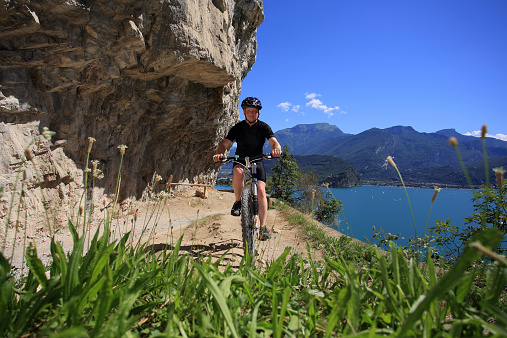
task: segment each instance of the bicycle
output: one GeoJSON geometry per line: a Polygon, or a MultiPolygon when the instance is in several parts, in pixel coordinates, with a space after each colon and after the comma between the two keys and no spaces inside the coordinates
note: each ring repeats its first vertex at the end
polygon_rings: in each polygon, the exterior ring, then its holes
{"type": "Polygon", "coordinates": [[[244,252],[252,257],[255,257],[255,241],[259,234],[259,228],[260,228],[258,212],[259,211],[257,185],[257,167],[256,163],[262,160],[268,160],[273,159],[271,152],[260,156],[252,157],[247,157],[241,158],[238,156],[224,158],[220,161],[224,164],[233,161],[233,163],[241,165],[244,169],[244,186],[241,197],[241,219],[243,246],[244,252]],[[241,161],[244,161],[244,165],[241,161]]]}

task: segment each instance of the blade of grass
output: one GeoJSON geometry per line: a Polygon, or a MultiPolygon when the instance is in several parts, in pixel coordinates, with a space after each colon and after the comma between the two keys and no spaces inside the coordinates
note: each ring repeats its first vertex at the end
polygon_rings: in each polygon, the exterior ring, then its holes
{"type": "Polygon", "coordinates": [[[272,264],[267,273],[267,278],[268,280],[272,280],[274,275],[278,273],[282,273],[283,271],[282,266],[283,268],[283,263],[285,262],[288,255],[291,249],[290,247],[286,247],[283,252],[278,259],[277,258],[273,264],[272,264]]]}
{"type": "Polygon", "coordinates": [[[282,299],[282,304],[279,318],[278,327],[281,337],[282,329],[284,326],[285,314],[287,311],[288,302],[290,298],[291,293],[291,289],[287,287],[287,288],[284,289],[282,299]]]}
{"type": "Polygon", "coordinates": [[[483,302],[487,302],[493,305],[501,296],[502,292],[502,288],[497,287],[500,285],[507,285],[507,267],[502,266],[500,262],[494,262],[489,268],[487,272],[487,279],[486,286],[484,292],[483,302]]]}
{"type": "Polygon", "coordinates": [[[349,265],[348,276],[349,283],[348,288],[350,293],[350,297],[347,303],[347,321],[350,325],[350,327],[353,331],[353,334],[356,334],[358,328],[360,323],[360,314],[361,310],[360,299],[359,292],[360,294],[360,288],[358,284],[357,284],[355,268],[352,264],[349,265]]]}
{"type": "Polygon", "coordinates": [[[10,324],[12,321],[11,319],[13,315],[10,304],[12,304],[13,300],[13,289],[14,291],[13,279],[10,273],[12,268],[9,263],[7,259],[4,257],[2,252],[0,252],[0,318],[3,318],[0,321],[0,336],[6,336],[9,329],[10,324]]]}
{"type": "Polygon", "coordinates": [[[75,289],[80,285],[80,281],[79,274],[80,266],[82,259],[82,255],[84,247],[84,236],[79,237],[73,226],[69,220],[69,228],[73,234],[74,240],[74,245],[72,253],[69,257],[67,274],[66,278],[66,282],[64,286],[64,300],[69,300],[73,294],[75,289]]]}
{"type": "Polygon", "coordinates": [[[253,311],[252,313],[252,317],[250,323],[250,328],[249,333],[250,331],[250,337],[256,337],[257,333],[257,320],[260,306],[261,306],[263,302],[261,301],[259,301],[255,306],[253,311]]]}
{"type": "Polygon", "coordinates": [[[224,319],[228,326],[231,332],[231,335],[235,337],[239,337],[231,315],[231,312],[223,295],[220,289],[216,283],[211,277],[203,268],[193,261],[192,262],[193,266],[197,269],[204,280],[206,285],[214,297],[214,299],[217,303],[220,309],[224,319]]]}
{"type": "Polygon", "coordinates": [[[45,272],[45,267],[41,261],[38,257],[36,248],[34,244],[30,243],[29,247],[27,251],[27,263],[31,271],[38,282],[42,288],[47,288],[48,281],[45,272]]]}
{"type": "Polygon", "coordinates": [[[311,271],[313,276],[313,280],[316,285],[319,286],[319,274],[316,267],[311,255],[310,248],[308,242],[307,243],[306,249],[309,262],[311,267],[311,271]]]}
{"type": "Polygon", "coordinates": [[[231,292],[231,284],[234,282],[242,283],[247,281],[246,280],[243,276],[235,275],[230,275],[232,276],[225,277],[220,284],[220,289],[224,297],[224,298],[228,298],[230,296],[231,292]]]}
{"type": "Polygon", "coordinates": [[[113,287],[112,280],[113,282],[113,277],[111,269],[108,266],[105,270],[106,279],[102,286],[101,296],[98,298],[94,313],[95,313],[95,326],[92,332],[93,332],[92,336],[97,336],[98,332],[99,333],[107,315],[110,311],[113,298],[113,287]]]}
{"type": "Polygon", "coordinates": [[[51,265],[51,269],[52,275],[56,274],[61,276],[62,284],[65,284],[66,279],[67,275],[67,269],[68,265],[64,251],[60,243],[54,241],[54,236],[51,240],[51,244],[50,248],[53,261],[51,265]]]}

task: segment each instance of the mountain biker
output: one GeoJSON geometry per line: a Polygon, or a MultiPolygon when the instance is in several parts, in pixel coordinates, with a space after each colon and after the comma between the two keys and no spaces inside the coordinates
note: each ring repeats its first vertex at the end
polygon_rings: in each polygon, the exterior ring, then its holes
{"type": "MultiPolygon", "coordinates": [[[[248,157],[261,156],[265,140],[267,139],[272,149],[273,158],[281,156],[281,147],[269,125],[259,120],[259,112],[262,108],[260,100],[254,97],[247,97],[240,104],[246,119],[233,126],[225,138],[219,145],[216,150],[213,160],[217,163],[224,155],[225,151],[231,147],[235,141],[237,145],[236,155],[240,157],[248,157]]],[[[263,161],[257,162],[257,173],[258,179],[257,184],[259,211],[260,233],[260,240],[266,240],[272,236],[266,226],[267,214],[268,207],[265,188],[266,184],[266,173],[263,161]]],[[[232,183],[235,196],[235,202],[231,210],[231,215],[236,216],[240,216],[241,212],[241,196],[244,183],[243,179],[244,175],[244,168],[240,165],[234,163],[233,172],[233,181],[232,183]]]]}

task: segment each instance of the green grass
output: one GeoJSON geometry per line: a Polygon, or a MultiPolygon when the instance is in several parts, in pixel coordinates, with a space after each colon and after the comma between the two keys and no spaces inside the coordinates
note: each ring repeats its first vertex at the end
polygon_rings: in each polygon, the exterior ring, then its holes
{"type": "MultiPolygon", "coordinates": [[[[32,245],[27,252],[29,274],[21,280],[15,280],[5,256],[0,256],[1,321],[0,335],[16,337],[27,334],[66,336],[206,336],[294,336],[298,337],[364,335],[427,336],[481,335],[485,329],[500,334],[507,334],[505,314],[495,306],[502,289],[497,284],[507,279],[507,267],[496,261],[490,266],[484,297],[474,304],[463,302],[478,271],[468,270],[474,261],[481,258],[481,251],[470,245],[449,272],[439,278],[433,268],[431,257],[428,257],[429,274],[426,278],[414,260],[406,260],[401,249],[392,244],[389,263],[383,254],[377,253],[378,267],[361,269],[338,253],[336,259],[326,257],[324,261],[314,261],[310,254],[290,255],[290,248],[263,269],[242,262],[237,270],[228,265],[221,271],[218,261],[213,263],[207,259],[196,260],[179,251],[180,239],[172,251],[164,250],[158,258],[142,250],[134,251],[126,234],[118,243],[110,243],[107,221],[101,238],[96,233],[91,242],[90,250],[84,252],[84,238],[69,224],[74,236],[74,250],[66,256],[59,243],[53,241],[51,247],[52,262],[45,268],[32,245]]],[[[480,234],[474,242],[493,249],[498,243],[498,234],[492,230],[480,234]]]]}
{"type": "Polygon", "coordinates": [[[369,266],[378,262],[377,258],[377,252],[381,253],[384,251],[377,247],[351,238],[344,235],[339,238],[327,235],[320,224],[311,219],[307,216],[282,203],[278,208],[291,225],[296,226],[301,230],[301,233],[307,241],[311,243],[313,247],[323,251],[327,257],[337,259],[339,256],[338,252],[344,259],[357,265],[357,269],[365,266],[369,266]]]}

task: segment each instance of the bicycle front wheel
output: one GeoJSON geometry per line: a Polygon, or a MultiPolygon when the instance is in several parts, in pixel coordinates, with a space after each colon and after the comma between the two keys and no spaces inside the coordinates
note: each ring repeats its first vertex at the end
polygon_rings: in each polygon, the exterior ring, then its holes
{"type": "Polygon", "coordinates": [[[248,252],[253,259],[255,252],[256,223],[257,215],[254,214],[253,209],[253,199],[251,187],[251,184],[246,184],[244,188],[242,193],[241,204],[241,217],[242,233],[244,249],[245,254],[248,252]]]}

